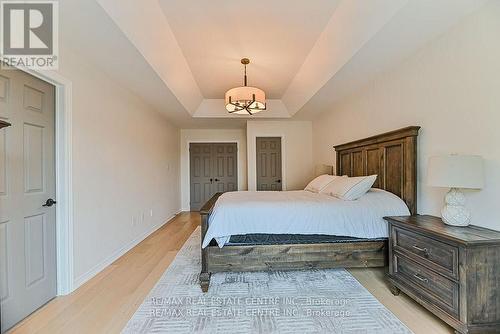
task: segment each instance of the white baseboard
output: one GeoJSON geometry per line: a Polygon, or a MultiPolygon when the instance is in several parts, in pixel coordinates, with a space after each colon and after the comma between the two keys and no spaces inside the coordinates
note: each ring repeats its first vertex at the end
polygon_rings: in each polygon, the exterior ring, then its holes
{"type": "Polygon", "coordinates": [[[71,292],[75,290],[95,276],[122,256],[134,247],[141,242],[158,229],[172,221],[182,210],[179,210],[171,217],[167,219],[161,223],[154,226],[145,232],[122,247],[88,271],[74,280],[73,285],[73,289],[71,292]]]}

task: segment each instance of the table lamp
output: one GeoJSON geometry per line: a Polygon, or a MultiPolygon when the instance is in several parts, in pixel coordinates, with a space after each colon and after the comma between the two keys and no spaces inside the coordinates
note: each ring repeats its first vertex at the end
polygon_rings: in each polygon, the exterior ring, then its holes
{"type": "Polygon", "coordinates": [[[320,164],[315,166],[315,176],[318,176],[326,174],[331,175],[333,175],[333,166],[324,164],[320,164]]]}
{"type": "Polygon", "coordinates": [[[455,226],[469,226],[471,219],[471,213],[465,206],[465,197],[461,189],[482,189],[484,185],[483,159],[479,156],[467,155],[446,155],[430,157],[428,165],[428,178],[427,182],[429,186],[451,188],[445,197],[445,205],[441,212],[444,223],[455,226]]]}

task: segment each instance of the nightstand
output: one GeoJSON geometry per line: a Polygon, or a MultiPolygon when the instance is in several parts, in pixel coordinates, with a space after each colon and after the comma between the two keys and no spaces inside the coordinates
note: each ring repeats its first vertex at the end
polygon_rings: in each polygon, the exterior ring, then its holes
{"type": "Polygon", "coordinates": [[[389,224],[390,237],[389,244],[389,271],[388,278],[393,286],[391,290],[395,296],[402,291],[454,328],[457,333],[500,333],[500,232],[475,226],[457,227],[445,225],[440,218],[431,216],[385,217],[389,224]]]}

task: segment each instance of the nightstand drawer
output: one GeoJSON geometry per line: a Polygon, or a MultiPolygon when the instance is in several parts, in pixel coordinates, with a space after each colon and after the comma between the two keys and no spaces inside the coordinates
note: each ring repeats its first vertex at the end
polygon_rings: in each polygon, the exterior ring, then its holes
{"type": "Polygon", "coordinates": [[[424,267],[400,254],[396,252],[393,255],[393,271],[392,276],[405,284],[418,296],[430,303],[437,306],[441,309],[454,317],[458,317],[459,313],[459,285],[451,280],[444,277],[424,267]]]}
{"type": "Polygon", "coordinates": [[[416,232],[397,227],[392,225],[391,234],[392,246],[394,250],[403,253],[409,253],[415,256],[415,261],[425,264],[432,268],[434,270],[454,279],[458,279],[458,248],[454,246],[432,239],[416,232]]]}

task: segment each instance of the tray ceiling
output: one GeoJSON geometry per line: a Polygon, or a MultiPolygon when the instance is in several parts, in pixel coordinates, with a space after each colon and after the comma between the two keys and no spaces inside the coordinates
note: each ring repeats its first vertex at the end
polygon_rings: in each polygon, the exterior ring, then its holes
{"type": "Polygon", "coordinates": [[[160,0],[160,4],[202,94],[207,99],[220,99],[228,89],[242,84],[242,66],[239,60],[244,57],[250,58],[251,63],[248,67],[249,83],[266,91],[267,98],[280,99],[333,14],[339,0],[315,0],[301,1],[279,0],[256,0],[252,1],[234,0],[210,0],[180,1],[160,0]]]}
{"type": "Polygon", "coordinates": [[[143,98],[180,127],[240,127],[247,116],[230,115],[225,111],[223,98],[226,90],[242,83],[241,57],[249,57],[252,62],[248,68],[249,84],[266,90],[269,110],[258,114],[260,119],[310,119],[318,113],[330,110],[332,104],[366,84],[381,72],[395,66],[464,17],[483,5],[487,0],[382,0],[364,1],[342,0],[257,0],[250,2],[239,0],[119,0],[66,0],[61,5],[61,15],[67,39],[73,39],[72,47],[77,52],[91,59],[109,74],[143,98]],[[89,25],[77,18],[92,17],[91,31],[99,35],[89,34],[89,25]],[[120,41],[115,44],[104,41],[120,41]]]}

